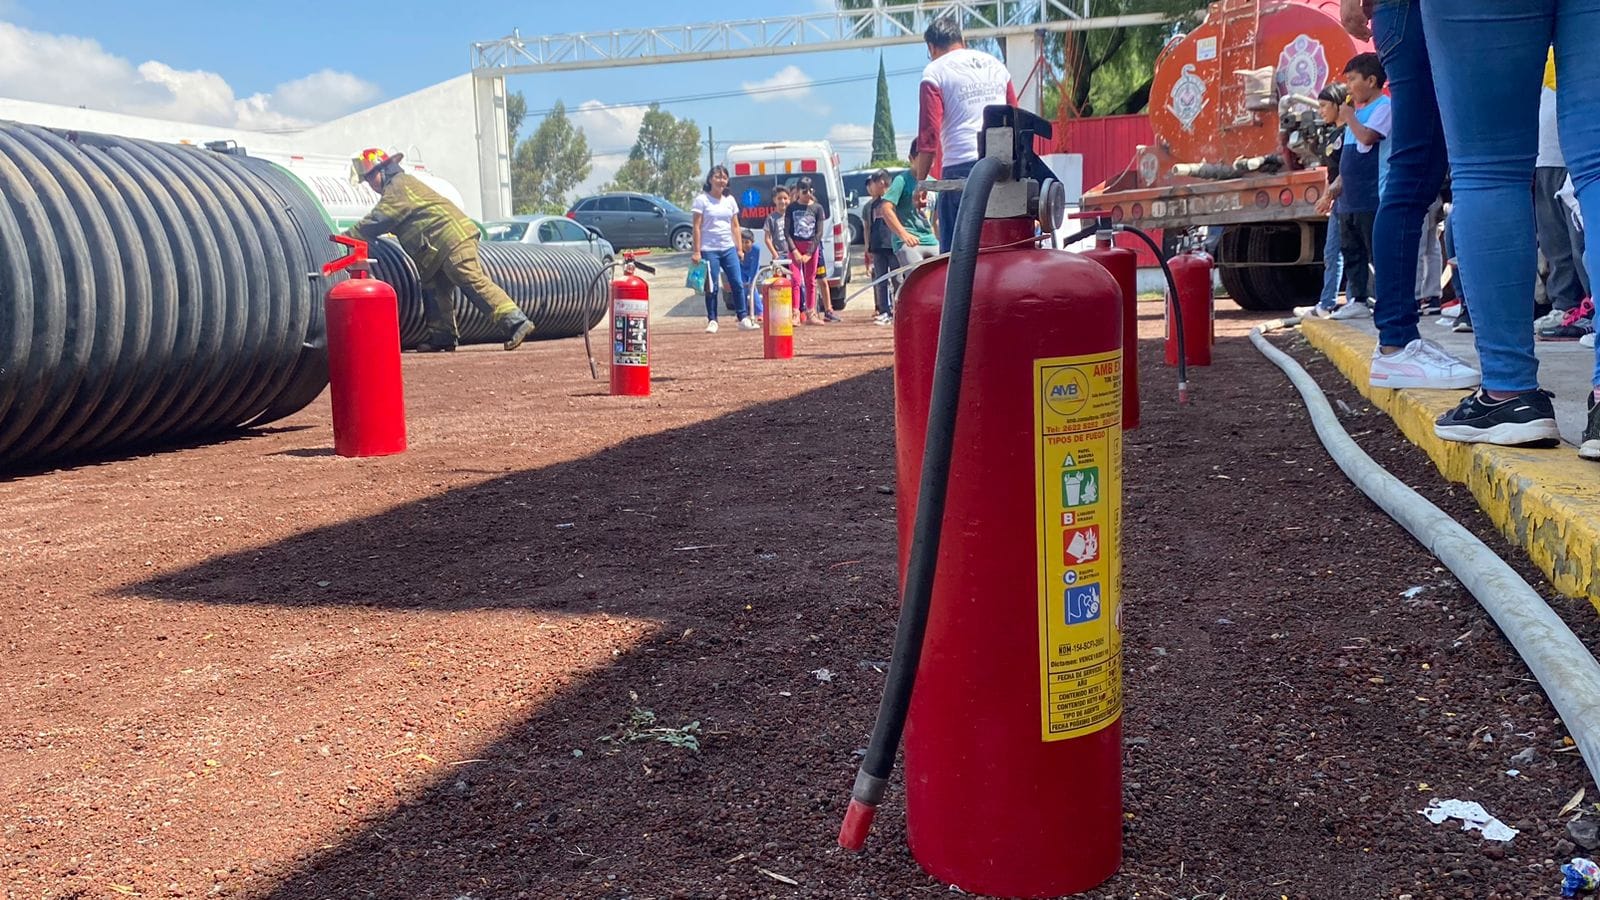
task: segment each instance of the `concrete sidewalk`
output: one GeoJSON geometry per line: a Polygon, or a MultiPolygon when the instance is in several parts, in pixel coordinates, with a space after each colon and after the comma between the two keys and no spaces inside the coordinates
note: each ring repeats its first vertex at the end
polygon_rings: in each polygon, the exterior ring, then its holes
{"type": "MultiPolygon", "coordinates": [[[[1433,420],[1457,403],[1465,391],[1373,389],[1369,384],[1369,363],[1377,336],[1370,320],[1345,322],[1316,319],[1302,322],[1302,332],[1311,344],[1327,356],[1365,397],[1390,415],[1408,439],[1428,453],[1444,476],[1467,486],[1504,536],[1523,547],[1559,591],[1588,599],[1600,611],[1600,464],[1579,459],[1575,452],[1585,422],[1585,398],[1594,364],[1594,351],[1572,342],[1538,344],[1542,384],[1556,392],[1556,412],[1564,443],[1557,449],[1527,449],[1456,443],[1442,440],[1433,435],[1433,420]]],[[[1476,365],[1471,333],[1455,334],[1426,317],[1421,325],[1424,336],[1476,365]]]]}

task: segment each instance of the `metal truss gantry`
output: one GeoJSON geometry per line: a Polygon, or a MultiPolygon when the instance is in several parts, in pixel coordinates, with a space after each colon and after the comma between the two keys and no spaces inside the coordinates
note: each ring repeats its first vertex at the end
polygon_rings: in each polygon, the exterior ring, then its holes
{"type": "Polygon", "coordinates": [[[994,38],[1045,31],[1072,31],[1160,24],[1168,20],[1159,12],[1096,17],[1092,14],[1093,0],[919,0],[913,3],[884,5],[878,0],[872,7],[726,22],[529,37],[516,31],[502,39],[473,43],[471,51],[472,73],[482,79],[543,72],[771,56],[799,52],[817,52],[920,43],[926,26],[941,14],[954,13],[962,17],[964,34],[971,38],[994,38]]]}

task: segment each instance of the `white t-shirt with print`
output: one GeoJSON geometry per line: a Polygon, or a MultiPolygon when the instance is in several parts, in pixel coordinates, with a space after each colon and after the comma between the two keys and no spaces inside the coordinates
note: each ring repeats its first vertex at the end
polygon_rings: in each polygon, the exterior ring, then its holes
{"type": "Polygon", "coordinates": [[[958,48],[928,63],[923,72],[922,83],[936,91],[943,109],[939,125],[943,167],[973,162],[978,159],[978,135],[982,127],[983,110],[986,106],[1007,104],[1011,80],[1006,66],[993,56],[968,48],[958,48]]]}
{"type": "Polygon", "coordinates": [[[692,211],[702,216],[701,240],[700,246],[703,251],[714,252],[733,248],[737,246],[733,236],[733,228],[739,212],[739,206],[730,194],[714,200],[703,191],[693,202],[692,211]]]}

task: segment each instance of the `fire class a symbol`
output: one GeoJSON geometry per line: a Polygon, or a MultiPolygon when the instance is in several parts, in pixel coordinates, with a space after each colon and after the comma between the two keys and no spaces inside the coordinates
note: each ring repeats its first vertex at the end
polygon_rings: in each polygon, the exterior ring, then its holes
{"type": "Polygon", "coordinates": [[[1205,82],[1195,73],[1196,65],[1192,63],[1183,66],[1180,77],[1175,82],[1170,92],[1166,108],[1178,121],[1184,131],[1192,133],[1194,123],[1208,101],[1205,82]]]}
{"type": "Polygon", "coordinates": [[[1322,43],[1306,34],[1300,34],[1287,44],[1280,53],[1276,73],[1276,79],[1280,94],[1284,96],[1295,94],[1314,97],[1326,86],[1330,72],[1328,61],[1322,43]]]}

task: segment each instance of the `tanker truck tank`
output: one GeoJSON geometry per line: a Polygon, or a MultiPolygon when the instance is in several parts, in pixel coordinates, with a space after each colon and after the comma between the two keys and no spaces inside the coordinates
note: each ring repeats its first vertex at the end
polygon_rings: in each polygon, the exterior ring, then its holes
{"type": "Polygon", "coordinates": [[[1326,220],[1314,208],[1326,190],[1326,178],[1304,141],[1315,120],[1315,97],[1330,82],[1339,81],[1348,59],[1373,47],[1350,36],[1340,25],[1339,0],[1219,0],[1210,4],[1203,23],[1168,44],[1157,57],[1150,93],[1149,115],[1155,140],[1138,148],[1125,171],[1085,193],[1083,207],[1105,209],[1112,219],[1147,229],[1223,228],[1217,263],[1219,278],[1237,303],[1250,310],[1277,310],[1309,303],[1320,293],[1326,220]]]}

